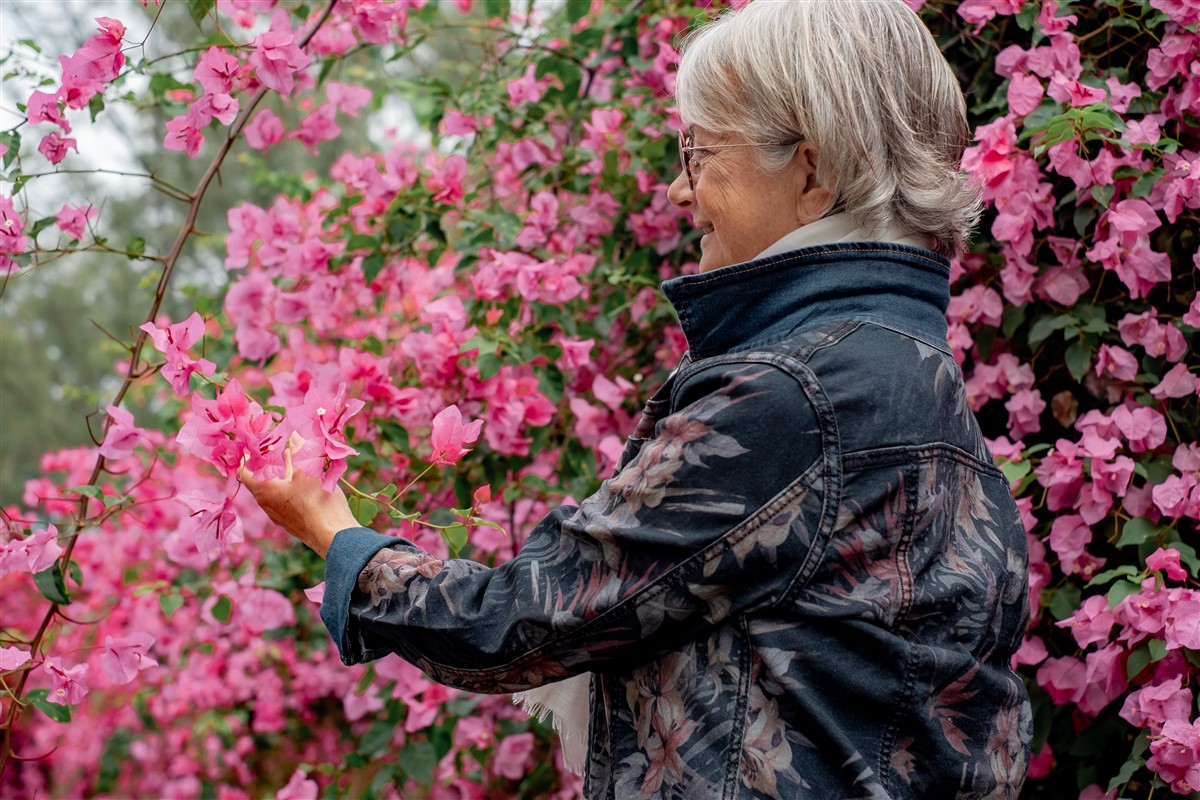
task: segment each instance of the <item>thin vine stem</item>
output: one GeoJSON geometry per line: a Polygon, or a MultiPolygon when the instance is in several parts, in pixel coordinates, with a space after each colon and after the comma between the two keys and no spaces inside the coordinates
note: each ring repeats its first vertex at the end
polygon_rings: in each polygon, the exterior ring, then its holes
{"type": "MultiPolygon", "coordinates": [[[[202,200],[241,132],[257,107],[269,90],[264,86],[255,91],[230,129],[227,137],[191,193],[189,207],[183,224],[168,254],[163,261],[163,266],[146,322],[154,323],[163,302],[175,268],[187,242],[196,231],[195,224],[202,200]]],[[[25,707],[20,701],[11,703],[2,725],[3,741],[0,750],[0,779],[4,774],[11,759],[16,757],[11,745],[14,727],[25,707]]],[[[138,366],[148,335],[142,330],[135,342],[122,384],[111,405],[119,406],[140,374],[138,366]]],[[[75,534],[86,518],[90,497],[80,496],[71,534],[59,562],[65,574],[78,538],[75,534]]],[[[31,642],[31,654],[36,654],[40,649],[47,632],[59,609],[58,604],[52,601],[31,642]]],[[[328,4],[298,43],[304,48],[332,14],[339,0],[329,0],[328,4]]],[[[98,454],[86,485],[94,486],[104,471],[105,457],[98,454]]],[[[18,681],[14,694],[21,698],[30,672],[24,671],[18,681]]],[[[111,420],[105,426],[105,432],[111,424],[111,420]]]]}

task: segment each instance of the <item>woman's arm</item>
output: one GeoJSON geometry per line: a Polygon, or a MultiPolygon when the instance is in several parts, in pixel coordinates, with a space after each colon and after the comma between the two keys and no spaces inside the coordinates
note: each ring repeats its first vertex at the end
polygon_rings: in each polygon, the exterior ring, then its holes
{"type": "MultiPolygon", "coordinates": [[[[353,526],[337,534],[329,548],[323,616],[346,664],[398,653],[441,682],[475,691],[504,692],[525,689],[574,674],[641,663],[754,606],[777,602],[804,564],[825,520],[822,481],[825,469],[822,429],[804,390],[790,372],[762,363],[734,363],[703,370],[677,388],[679,411],[658,421],[655,434],[621,471],[578,507],[557,509],[540,522],[514,559],[494,569],[463,559],[441,561],[405,542],[353,526]]],[[[319,537],[291,512],[311,507],[303,501],[278,518],[304,541],[319,537]]]]}

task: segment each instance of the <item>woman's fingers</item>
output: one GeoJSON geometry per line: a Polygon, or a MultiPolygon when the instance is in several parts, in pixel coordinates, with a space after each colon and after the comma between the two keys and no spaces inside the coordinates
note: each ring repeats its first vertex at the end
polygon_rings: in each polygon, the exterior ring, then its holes
{"type": "MultiPolygon", "coordinates": [[[[288,482],[291,482],[293,477],[293,468],[292,457],[293,447],[290,439],[288,445],[284,451],[284,472],[283,479],[288,482]]],[[[295,432],[291,436],[296,437],[295,432]]]]}

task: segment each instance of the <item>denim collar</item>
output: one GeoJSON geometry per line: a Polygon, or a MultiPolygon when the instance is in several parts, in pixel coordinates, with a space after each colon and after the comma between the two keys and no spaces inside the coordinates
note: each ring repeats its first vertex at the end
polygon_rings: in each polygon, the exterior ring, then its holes
{"type": "Polygon", "coordinates": [[[662,289],[679,317],[693,360],[763,346],[780,341],[797,329],[832,321],[859,319],[873,321],[914,335],[948,353],[945,313],[949,302],[949,261],[931,251],[904,245],[880,242],[849,242],[814,246],[712,270],[705,273],[677,277],[662,283],[662,289]]]}

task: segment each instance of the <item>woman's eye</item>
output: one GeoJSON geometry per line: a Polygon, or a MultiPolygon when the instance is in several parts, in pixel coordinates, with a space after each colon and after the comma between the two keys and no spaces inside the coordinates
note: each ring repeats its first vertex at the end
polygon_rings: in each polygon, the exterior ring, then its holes
{"type": "Polygon", "coordinates": [[[693,150],[691,156],[691,167],[695,170],[700,169],[710,153],[710,151],[698,148],[693,150]]]}

